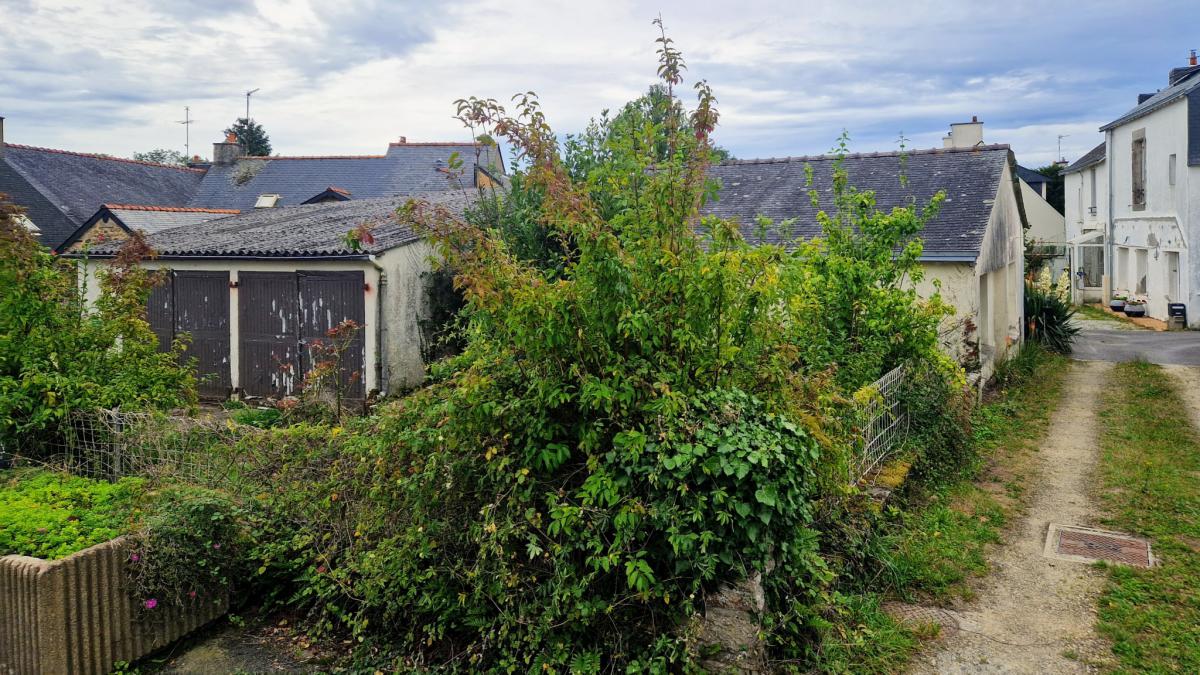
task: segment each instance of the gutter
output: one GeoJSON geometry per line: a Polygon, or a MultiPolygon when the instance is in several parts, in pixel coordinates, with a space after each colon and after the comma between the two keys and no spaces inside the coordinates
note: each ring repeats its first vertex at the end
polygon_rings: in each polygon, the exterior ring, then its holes
{"type": "Polygon", "coordinates": [[[1113,146],[1112,140],[1113,132],[1110,128],[1105,131],[1105,161],[1108,168],[1106,172],[1108,185],[1107,208],[1107,221],[1105,231],[1105,274],[1107,278],[1107,284],[1102,283],[1103,304],[1108,305],[1111,300],[1114,282],[1114,271],[1115,267],[1113,241],[1115,236],[1114,225],[1114,183],[1113,146]]]}
{"type": "MultiPolygon", "coordinates": [[[[354,255],[318,255],[306,256],[284,255],[267,256],[263,255],[155,255],[151,260],[242,260],[265,261],[367,261],[374,262],[375,254],[358,254],[354,255]]],[[[78,253],[62,254],[62,257],[73,258],[112,259],[116,256],[112,253],[91,253],[86,255],[78,253]]]]}

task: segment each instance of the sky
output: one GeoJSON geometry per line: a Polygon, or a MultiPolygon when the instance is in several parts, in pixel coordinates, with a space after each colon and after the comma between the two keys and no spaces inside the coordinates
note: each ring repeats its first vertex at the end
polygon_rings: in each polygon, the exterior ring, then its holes
{"type": "Polygon", "coordinates": [[[657,30],[650,21],[660,15],[687,63],[687,86],[705,78],[716,92],[721,119],[715,140],[741,159],[826,153],[845,129],[852,151],[895,151],[902,135],[910,148],[938,147],[951,122],[982,119],[986,143],[1010,143],[1022,165],[1041,166],[1061,156],[1072,161],[1102,140],[1097,128],[1135,105],[1137,94],[1165,87],[1168,69],[1186,64],[1189,49],[1200,48],[1196,5],[1188,2],[908,1],[710,2],[459,0],[455,2],[358,0],[0,0],[0,111],[9,143],[127,156],[157,147],[185,149],[184,107],[190,107],[191,152],[207,156],[227,125],[245,113],[245,90],[260,89],[251,98],[251,116],[266,128],[277,154],[379,154],[402,135],[410,141],[468,140],[469,134],[454,117],[454,100],[472,96],[508,101],[517,92],[536,91],[555,130],[561,134],[582,130],[590,118],[636,97],[655,79],[657,30]]]}

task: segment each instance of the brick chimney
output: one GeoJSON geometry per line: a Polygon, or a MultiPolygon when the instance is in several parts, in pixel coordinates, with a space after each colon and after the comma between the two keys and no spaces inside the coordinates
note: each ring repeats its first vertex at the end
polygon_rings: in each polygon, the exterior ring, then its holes
{"type": "Polygon", "coordinates": [[[1168,75],[1169,87],[1189,78],[1200,71],[1200,66],[1198,63],[1197,51],[1193,49],[1190,53],[1187,67],[1172,68],[1168,75]]]}
{"type": "Polygon", "coordinates": [[[226,137],[225,142],[213,143],[213,164],[218,166],[223,165],[230,165],[236,163],[237,159],[245,155],[245,148],[239,143],[235,134],[229,133],[226,137]]]}

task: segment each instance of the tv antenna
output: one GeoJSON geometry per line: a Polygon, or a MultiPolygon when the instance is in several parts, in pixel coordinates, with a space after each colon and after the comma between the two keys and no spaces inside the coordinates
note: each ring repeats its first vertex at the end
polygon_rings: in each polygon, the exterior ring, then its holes
{"type": "Polygon", "coordinates": [[[189,162],[192,156],[190,152],[190,125],[194,123],[194,119],[190,118],[190,106],[185,106],[185,120],[175,122],[185,126],[185,156],[189,162]]]}
{"type": "Polygon", "coordinates": [[[251,95],[259,91],[261,88],[257,88],[250,90],[245,93],[246,99],[246,119],[248,123],[250,120],[250,101],[251,95]]]}
{"type": "Polygon", "coordinates": [[[1059,134],[1057,137],[1058,146],[1057,144],[1059,159],[1060,162],[1065,162],[1065,158],[1062,153],[1062,140],[1070,136],[1069,134],[1059,134]]]}

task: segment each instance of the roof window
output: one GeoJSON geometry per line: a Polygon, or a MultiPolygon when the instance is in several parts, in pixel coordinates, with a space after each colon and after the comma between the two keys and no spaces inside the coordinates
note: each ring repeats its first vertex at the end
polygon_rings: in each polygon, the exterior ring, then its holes
{"type": "Polygon", "coordinates": [[[261,194],[258,198],[255,204],[255,208],[272,208],[277,206],[280,200],[280,194],[261,194]]]}

